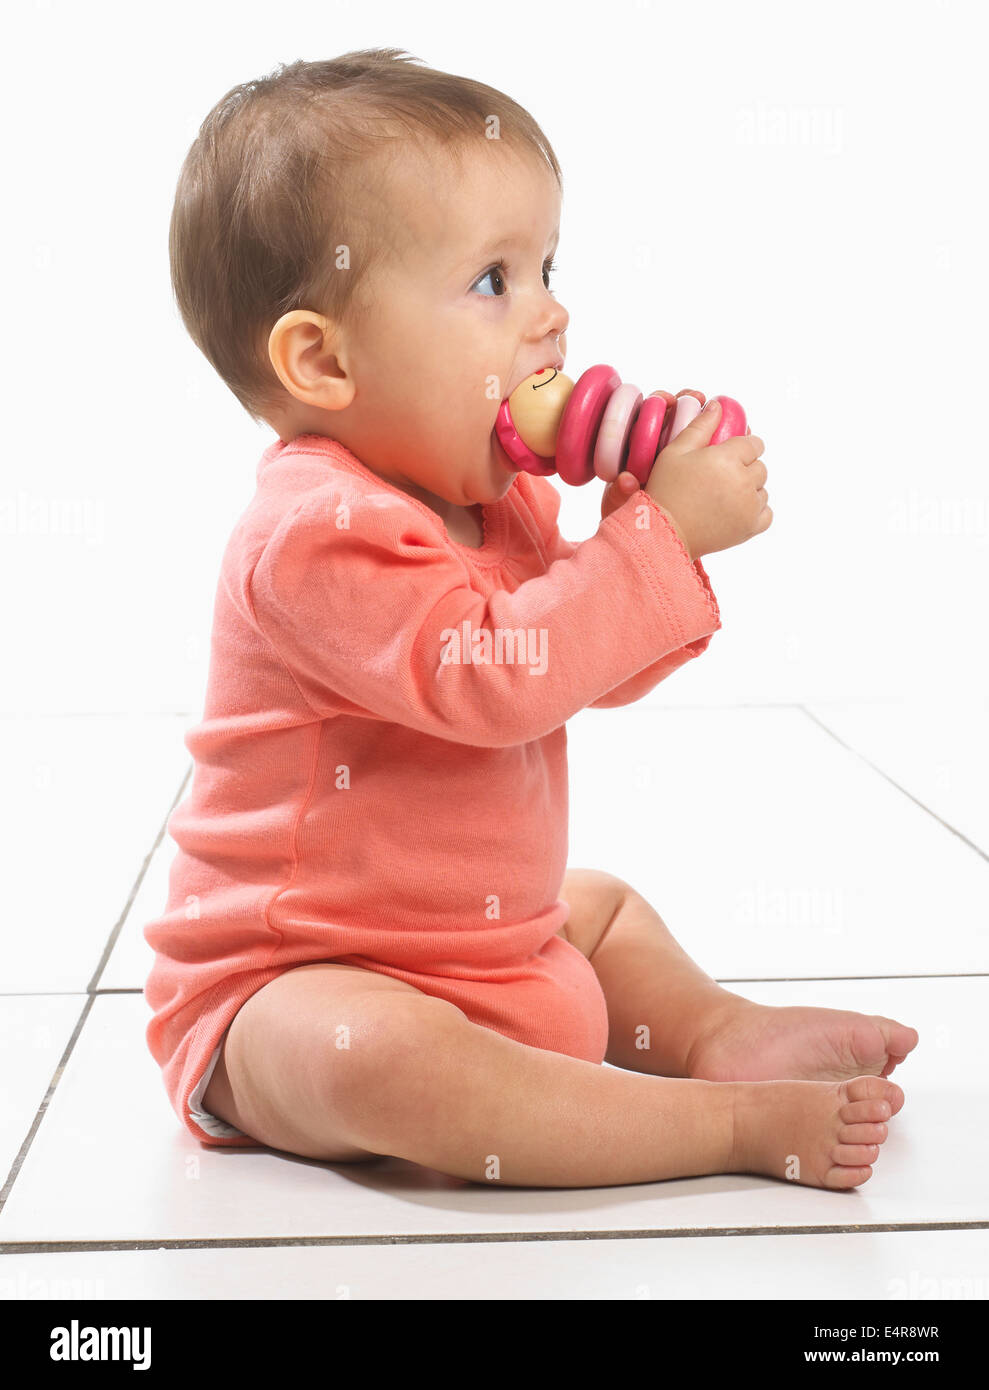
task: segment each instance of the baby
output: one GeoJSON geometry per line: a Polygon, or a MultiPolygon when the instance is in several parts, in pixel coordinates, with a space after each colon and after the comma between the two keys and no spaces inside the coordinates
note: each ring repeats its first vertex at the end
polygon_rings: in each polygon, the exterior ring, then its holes
{"type": "Polygon", "coordinates": [[[384,49],[285,67],[231,91],[205,120],[180,176],[169,235],[173,286],[188,331],[251,416],[278,431],[257,465],[257,490],[228,541],[217,590],[204,720],[186,735],[195,779],[168,826],[176,845],[165,912],[143,928],[156,957],[144,991],[153,1013],[146,1036],[179,1119],[204,1145],[270,1148],[334,1163],[394,1155],[476,1183],[571,1187],[636,1183],[697,1174],[752,1172],[838,1190],[866,1182],[904,1093],[888,1076],[918,1042],[917,1031],[885,1017],[818,1008],[764,1007],[720,987],[682,951],[649,901],[610,872],[567,867],[566,720],[583,708],[628,705],[706,649],[721,617],[701,556],[740,544],[770,526],[761,439],[751,434],[709,447],[719,412],[705,409],[661,451],[644,489],[627,473],[605,488],[597,533],[576,546],[559,535],[557,487],[512,466],[493,432],[501,401],[540,368],[563,368],[568,315],[550,288],[563,188],[555,155],[532,116],[500,92],[384,49]]]}

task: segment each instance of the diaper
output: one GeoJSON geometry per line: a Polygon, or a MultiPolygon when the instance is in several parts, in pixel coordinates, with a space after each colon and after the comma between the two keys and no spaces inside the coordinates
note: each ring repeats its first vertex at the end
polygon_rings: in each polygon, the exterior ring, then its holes
{"type": "Polygon", "coordinates": [[[214,1050],[201,1078],[189,1097],[189,1118],[206,1133],[214,1137],[248,1137],[240,1129],[205,1111],[201,1103],[218,1060],[223,1041],[222,1037],[220,1042],[214,1050]]]}

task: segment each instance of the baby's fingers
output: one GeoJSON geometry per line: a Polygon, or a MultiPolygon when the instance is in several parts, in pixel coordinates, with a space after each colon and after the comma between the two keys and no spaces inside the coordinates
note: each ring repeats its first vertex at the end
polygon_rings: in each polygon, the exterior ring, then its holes
{"type": "Polygon", "coordinates": [[[620,473],[617,478],[608,483],[602,493],[601,515],[603,520],[626,501],[631,493],[638,490],[638,483],[634,475],[625,470],[620,473]]]}

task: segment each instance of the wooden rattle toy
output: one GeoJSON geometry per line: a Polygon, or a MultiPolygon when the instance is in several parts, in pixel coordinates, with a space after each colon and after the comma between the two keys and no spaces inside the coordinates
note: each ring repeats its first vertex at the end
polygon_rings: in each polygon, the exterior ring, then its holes
{"type": "MultiPolygon", "coordinates": [[[[514,467],[543,477],[556,471],[567,484],[583,485],[596,476],[609,483],[626,469],[644,486],[659,452],[703,409],[695,396],[680,396],[670,408],[662,395],[654,394],[644,399],[639,387],[622,382],[615,369],[607,365],[592,366],[575,381],[553,368],[544,368],[528,377],[501,403],[494,431],[514,467]]],[[[745,412],[738,402],[724,395],[713,397],[721,403],[721,417],[710,441],[712,445],[747,432],[745,412]]]]}

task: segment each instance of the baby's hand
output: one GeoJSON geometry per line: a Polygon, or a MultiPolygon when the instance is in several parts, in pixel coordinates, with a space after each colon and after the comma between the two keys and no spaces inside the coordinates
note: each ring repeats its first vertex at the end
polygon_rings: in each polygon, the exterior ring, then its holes
{"type": "Polygon", "coordinates": [[[633,492],[639,491],[639,484],[633,474],[625,470],[614,480],[607,484],[602,494],[601,515],[603,520],[624,503],[633,492]]]}
{"type": "MultiPolygon", "coordinates": [[[[602,495],[601,514],[602,520],[623,504],[632,493],[639,490],[638,483],[632,474],[626,471],[618,475],[617,479],[606,485],[602,495]]],[[[662,396],[666,399],[668,409],[673,409],[677,398],[683,395],[693,395],[704,405],[705,399],[704,394],[694,389],[686,388],[677,393],[677,397],[662,389],[654,393],[662,396]]]]}
{"type": "Polygon", "coordinates": [[[720,411],[704,409],[661,450],[646,481],[645,490],[668,515],[692,559],[740,544],[767,529],[773,518],[765,486],[768,471],[760,456],[765,444],[761,438],[750,434],[729,438],[714,446],[709,442],[720,420],[720,411]]]}

